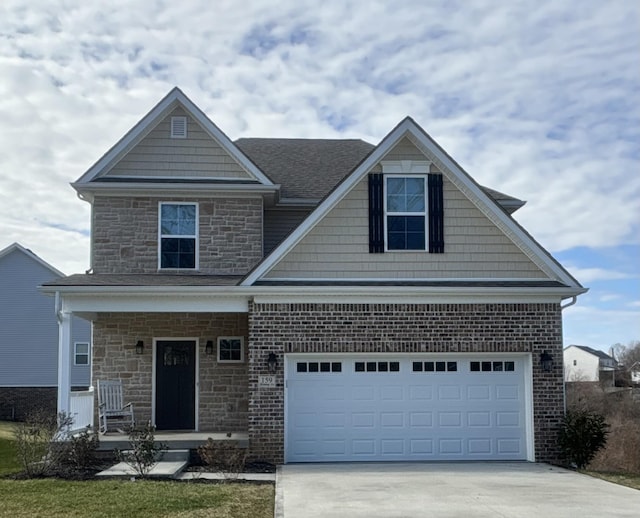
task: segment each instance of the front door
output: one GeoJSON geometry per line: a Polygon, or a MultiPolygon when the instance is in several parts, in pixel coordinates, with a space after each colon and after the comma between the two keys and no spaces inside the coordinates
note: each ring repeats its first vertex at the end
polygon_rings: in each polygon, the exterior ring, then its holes
{"type": "Polygon", "coordinates": [[[156,380],[155,413],[156,426],[157,430],[195,430],[196,350],[196,342],[192,340],[178,340],[180,341],[158,340],[156,344],[156,380]]]}

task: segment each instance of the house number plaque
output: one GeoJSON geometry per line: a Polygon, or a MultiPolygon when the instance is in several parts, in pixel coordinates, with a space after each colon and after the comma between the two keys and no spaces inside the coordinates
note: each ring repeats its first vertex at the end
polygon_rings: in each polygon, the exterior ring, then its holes
{"type": "Polygon", "coordinates": [[[258,387],[261,388],[275,388],[276,386],[276,377],[273,375],[259,375],[258,383],[258,387]]]}

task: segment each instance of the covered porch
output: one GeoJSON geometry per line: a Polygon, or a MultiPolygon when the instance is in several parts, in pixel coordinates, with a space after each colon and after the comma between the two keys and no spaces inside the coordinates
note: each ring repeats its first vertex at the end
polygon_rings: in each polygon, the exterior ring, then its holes
{"type": "MultiPolygon", "coordinates": [[[[178,446],[201,444],[209,437],[216,436],[247,443],[249,384],[248,321],[249,298],[232,290],[230,286],[205,286],[203,278],[180,280],[198,284],[185,286],[166,285],[166,276],[145,276],[147,285],[128,286],[108,284],[103,276],[84,275],[83,283],[97,277],[98,285],[76,285],[49,287],[44,289],[55,292],[59,329],[58,410],[70,414],[74,421],[72,429],[77,430],[91,426],[96,429],[98,400],[95,385],[98,380],[118,379],[122,381],[124,401],[133,403],[136,424],[151,422],[162,436],[178,446]],[[92,345],[91,349],[92,385],[88,391],[72,392],[69,374],[72,356],[71,328],[73,315],[92,322],[92,345]]],[[[105,446],[126,442],[126,437],[109,434],[100,437],[105,446]]],[[[122,275],[111,281],[122,283],[122,275]]]]}

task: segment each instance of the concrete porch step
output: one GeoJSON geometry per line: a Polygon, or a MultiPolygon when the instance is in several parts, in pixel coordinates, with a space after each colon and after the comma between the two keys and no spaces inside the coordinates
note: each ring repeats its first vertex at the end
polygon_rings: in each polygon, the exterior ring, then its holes
{"type": "MultiPolygon", "coordinates": [[[[160,460],[153,465],[147,475],[149,478],[177,478],[189,464],[189,450],[169,450],[163,451],[160,460]]],[[[133,467],[124,462],[120,462],[111,467],[98,473],[96,476],[101,477],[109,477],[128,478],[138,476],[138,474],[133,467]]]]}

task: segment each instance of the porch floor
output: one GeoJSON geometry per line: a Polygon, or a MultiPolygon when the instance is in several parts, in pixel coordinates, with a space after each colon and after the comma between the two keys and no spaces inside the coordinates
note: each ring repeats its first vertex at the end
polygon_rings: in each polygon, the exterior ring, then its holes
{"type": "MultiPolygon", "coordinates": [[[[248,432],[233,432],[229,433],[211,432],[170,432],[156,431],[154,435],[156,443],[163,443],[170,450],[181,449],[194,450],[206,443],[209,438],[218,441],[236,441],[239,447],[244,448],[248,447],[248,432]]],[[[100,442],[98,449],[100,451],[124,450],[131,448],[127,433],[116,433],[110,432],[106,434],[100,434],[99,438],[100,442]]]]}

